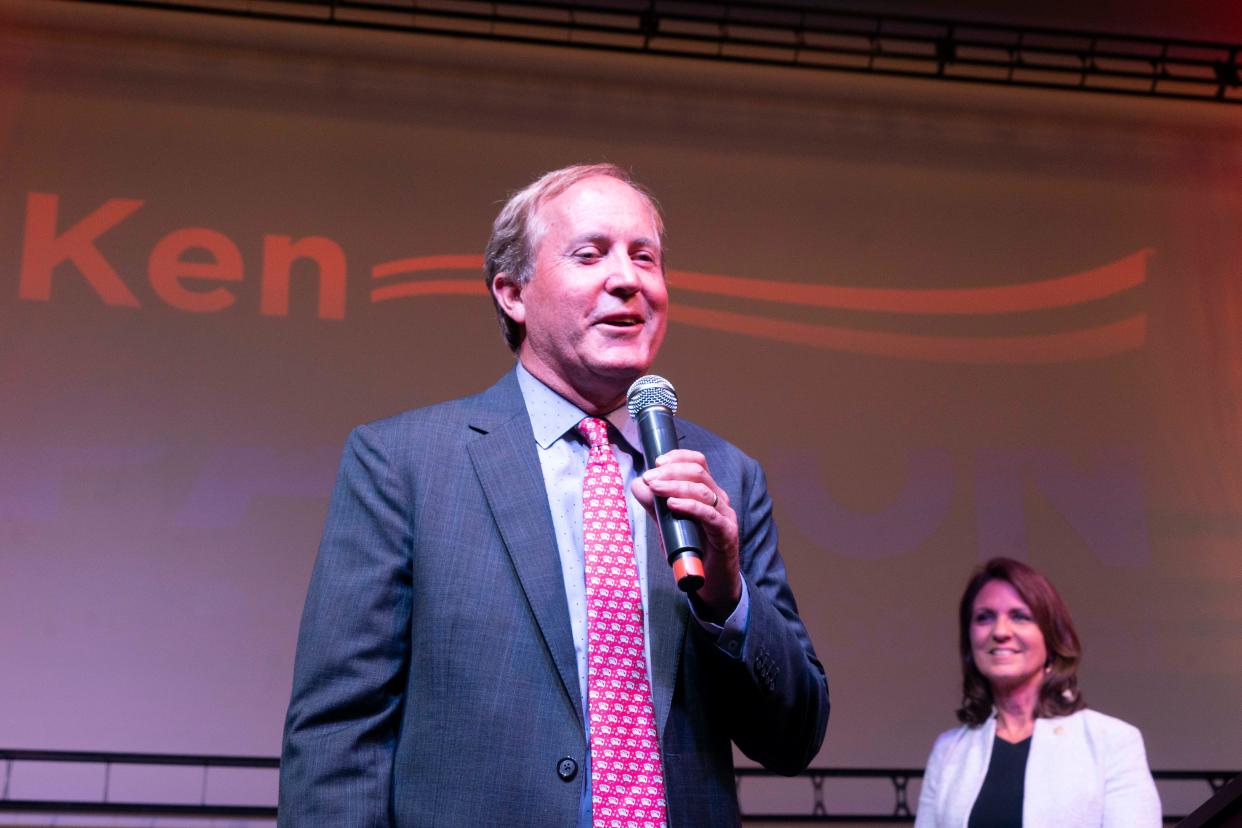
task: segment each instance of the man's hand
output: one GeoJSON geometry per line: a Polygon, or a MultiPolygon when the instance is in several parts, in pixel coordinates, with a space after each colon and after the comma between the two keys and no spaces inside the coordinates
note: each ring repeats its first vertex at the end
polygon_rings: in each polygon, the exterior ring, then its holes
{"type": "Polygon", "coordinates": [[[679,516],[696,520],[701,527],[704,541],[703,557],[705,584],[692,596],[696,611],[706,621],[721,623],[732,613],[741,597],[742,584],[739,565],[739,541],[737,515],[730,505],[727,495],[712,478],[705,456],[700,452],[684,449],[676,449],[657,458],[655,466],[633,481],[632,492],[649,513],[653,513],[654,496],[666,497],[669,510],[679,516]]]}

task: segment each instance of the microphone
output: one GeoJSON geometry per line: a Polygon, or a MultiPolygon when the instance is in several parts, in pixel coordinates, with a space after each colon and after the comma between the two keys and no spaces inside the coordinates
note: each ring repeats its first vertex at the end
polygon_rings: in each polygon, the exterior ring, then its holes
{"type": "MultiPolygon", "coordinates": [[[[644,456],[648,468],[653,468],[658,457],[679,447],[673,417],[677,410],[677,396],[671,383],[658,375],[647,375],[636,380],[627,392],[627,407],[639,428],[644,456]]],[[[661,543],[680,590],[688,593],[697,591],[705,581],[702,560],[702,544],[700,528],[695,521],[672,514],[668,509],[665,497],[654,497],[654,509],[660,529],[661,543]]]]}

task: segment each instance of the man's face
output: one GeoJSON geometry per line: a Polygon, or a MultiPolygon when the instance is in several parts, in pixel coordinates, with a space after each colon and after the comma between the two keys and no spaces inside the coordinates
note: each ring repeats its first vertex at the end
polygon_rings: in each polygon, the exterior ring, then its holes
{"type": "Polygon", "coordinates": [[[524,366],[546,384],[583,408],[600,412],[619,404],[629,384],[648,370],[664,337],[668,303],[660,242],[654,215],[643,197],[626,183],[610,177],[594,176],[578,182],[540,207],[535,228],[545,230],[536,240],[534,276],[511,300],[510,315],[525,326],[525,337],[518,352],[524,366]]]}

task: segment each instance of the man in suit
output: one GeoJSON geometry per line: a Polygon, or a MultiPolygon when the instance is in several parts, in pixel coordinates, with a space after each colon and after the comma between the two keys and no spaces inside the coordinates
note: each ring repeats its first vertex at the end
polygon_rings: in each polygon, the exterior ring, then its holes
{"type": "Polygon", "coordinates": [[[763,474],[756,462],[701,426],[679,421],[680,448],[644,469],[636,426],[623,405],[627,387],[651,366],[664,336],[668,301],[662,262],[662,218],[653,201],[616,166],[590,165],[554,170],[514,196],[496,219],[486,255],[486,275],[504,332],[519,363],[488,391],[357,428],[347,442],[304,612],[282,757],[279,825],[294,826],[521,826],[662,825],[691,828],[739,824],[731,744],[769,768],[789,775],[803,770],[820,748],[829,712],[827,685],[785,578],[763,474]],[[627,648],[638,656],[627,740],[611,739],[616,721],[596,718],[607,706],[610,661],[600,659],[601,594],[594,497],[584,499],[583,484],[594,474],[613,475],[624,537],[608,549],[621,550],[633,603],[627,648]],[[649,512],[655,495],[703,527],[705,584],[689,598],[677,590],[649,512]],[[613,765],[615,750],[641,752],[644,732],[650,735],[649,759],[613,765]],[[621,810],[638,802],[653,806],[640,817],[621,810]],[[647,766],[654,774],[628,791],[647,766]]]}

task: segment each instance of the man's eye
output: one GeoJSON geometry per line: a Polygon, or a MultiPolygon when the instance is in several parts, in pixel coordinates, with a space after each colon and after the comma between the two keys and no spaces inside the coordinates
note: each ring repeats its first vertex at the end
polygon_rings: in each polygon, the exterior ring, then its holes
{"type": "Polygon", "coordinates": [[[594,248],[583,248],[574,252],[573,257],[581,261],[593,261],[600,258],[600,254],[598,250],[594,248]]]}

